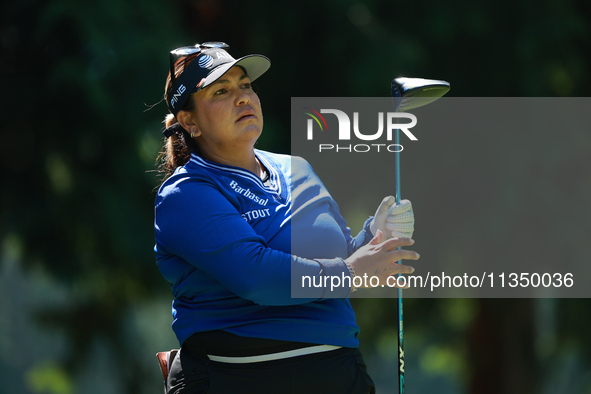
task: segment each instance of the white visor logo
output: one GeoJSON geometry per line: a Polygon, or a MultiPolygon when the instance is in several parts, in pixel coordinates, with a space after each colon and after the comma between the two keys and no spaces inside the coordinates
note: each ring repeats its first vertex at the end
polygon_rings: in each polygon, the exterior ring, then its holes
{"type": "Polygon", "coordinates": [[[214,59],[209,55],[203,55],[198,61],[198,63],[199,67],[204,68],[208,68],[212,66],[214,62],[214,59]]]}

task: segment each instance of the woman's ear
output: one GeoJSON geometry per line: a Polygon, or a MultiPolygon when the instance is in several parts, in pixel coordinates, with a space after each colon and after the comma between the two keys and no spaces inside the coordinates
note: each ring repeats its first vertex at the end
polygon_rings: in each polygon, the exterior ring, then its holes
{"type": "Polygon", "coordinates": [[[198,137],[201,133],[193,113],[188,111],[181,110],[177,114],[177,120],[180,125],[190,134],[192,138],[198,137]]]}

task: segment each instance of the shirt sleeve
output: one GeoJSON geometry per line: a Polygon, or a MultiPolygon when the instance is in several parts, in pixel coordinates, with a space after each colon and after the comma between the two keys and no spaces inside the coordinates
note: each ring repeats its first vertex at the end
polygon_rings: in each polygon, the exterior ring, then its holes
{"type": "Polygon", "coordinates": [[[322,190],[319,194],[326,193],[330,200],[330,205],[331,214],[339,226],[347,242],[348,257],[351,255],[361,247],[367,244],[373,237],[370,227],[373,217],[371,216],[366,220],[363,227],[356,236],[352,236],[351,229],[347,226],[346,221],[340,212],[338,204],[330,194],[328,190],[309,163],[304,159],[298,156],[299,165],[314,177],[314,182],[319,184],[322,190]]]}
{"type": "Polygon", "coordinates": [[[156,200],[155,213],[156,247],[161,251],[178,256],[196,268],[207,273],[229,290],[240,297],[262,305],[285,305],[305,303],[325,298],[346,298],[350,292],[350,286],[326,286],[307,289],[306,298],[292,298],[291,287],[292,281],[304,276],[315,278],[318,284],[327,276],[349,276],[349,271],[341,258],[316,260],[300,258],[268,247],[263,237],[256,233],[214,183],[209,183],[198,180],[188,179],[160,192],[156,200]]]}
{"type": "Polygon", "coordinates": [[[361,231],[354,237],[350,235],[350,229],[346,227],[344,228],[348,231],[349,235],[348,250],[349,248],[349,255],[353,254],[357,250],[361,247],[367,244],[374,236],[371,231],[370,227],[373,217],[369,217],[365,222],[363,227],[361,231]]]}

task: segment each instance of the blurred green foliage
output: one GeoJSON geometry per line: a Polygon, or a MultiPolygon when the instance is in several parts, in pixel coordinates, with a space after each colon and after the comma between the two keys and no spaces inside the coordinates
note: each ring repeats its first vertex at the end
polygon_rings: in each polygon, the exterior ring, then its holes
{"type": "MultiPolygon", "coordinates": [[[[2,3],[0,15],[2,110],[0,161],[5,172],[0,200],[1,276],[0,367],[1,392],[67,393],[110,392],[133,393],[160,392],[159,374],[153,354],[164,346],[174,346],[169,317],[170,293],[154,262],[152,219],[154,190],[160,178],[152,171],[161,142],[161,121],[167,109],[161,99],[170,49],[196,42],[219,40],[230,43],[233,54],[264,53],[274,62],[270,72],[256,83],[265,111],[265,132],[258,146],[269,150],[289,153],[289,117],[290,96],[383,96],[389,94],[389,83],[394,76],[405,75],[451,80],[451,96],[587,96],[590,87],[591,5],[585,0],[407,2],[386,0],[340,0],[249,3],[217,0],[127,1],[26,0],[2,3]]],[[[538,365],[557,358],[581,373],[578,388],[589,391],[588,360],[591,348],[587,333],[589,300],[558,300],[536,303],[532,300],[458,300],[406,300],[408,380],[415,380],[416,392],[537,392],[543,374],[553,369],[538,365]],[[534,330],[552,326],[544,338],[549,346],[534,343],[534,330]],[[535,319],[539,310],[552,319],[535,319]],[[506,365],[521,369],[511,374],[506,365]],[[521,364],[507,363],[514,356],[521,364]]],[[[388,377],[395,365],[394,300],[356,300],[365,351],[375,371],[388,377]]],[[[572,163],[572,170],[590,167],[585,163],[572,163]]]]}

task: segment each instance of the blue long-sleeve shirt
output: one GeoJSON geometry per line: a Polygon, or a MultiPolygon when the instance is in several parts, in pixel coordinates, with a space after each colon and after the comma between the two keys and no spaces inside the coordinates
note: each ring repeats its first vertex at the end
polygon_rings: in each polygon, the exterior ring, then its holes
{"type": "Polygon", "coordinates": [[[292,298],[291,283],[304,276],[320,279],[325,276],[350,276],[343,260],[373,237],[368,227],[370,219],[356,237],[352,237],[336,204],[309,164],[304,159],[256,150],[256,155],[270,173],[270,179],[266,183],[249,171],[208,161],[194,154],[186,165],[178,169],[159,189],[155,204],[155,227],[157,262],[163,276],[170,282],[173,293],[173,328],[181,345],[192,333],[219,329],[243,336],[352,347],[357,347],[359,329],[355,322],[355,316],[347,297],[351,288],[347,286],[306,288],[306,298],[292,298]]]}

